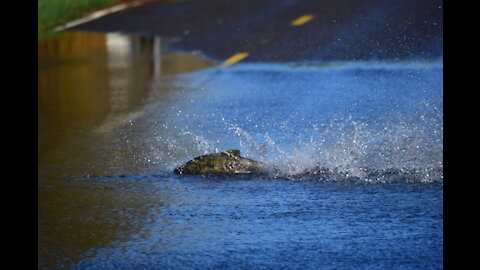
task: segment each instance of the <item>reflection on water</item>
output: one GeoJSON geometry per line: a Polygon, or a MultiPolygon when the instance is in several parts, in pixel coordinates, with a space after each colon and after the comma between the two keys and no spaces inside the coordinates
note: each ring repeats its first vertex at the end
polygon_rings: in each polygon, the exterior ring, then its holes
{"type": "Polygon", "coordinates": [[[39,159],[41,164],[48,151],[52,150],[66,135],[79,130],[89,129],[98,124],[112,113],[125,112],[131,110],[142,102],[148,95],[151,81],[162,75],[169,75],[209,67],[213,64],[190,54],[178,53],[161,54],[161,38],[130,37],[117,34],[102,34],[82,32],[72,32],[53,40],[45,40],[40,43],[38,51],[39,59],[38,67],[39,77],[38,85],[39,111],[39,159]]]}
{"type": "MultiPolygon", "coordinates": [[[[109,168],[122,167],[121,162],[129,162],[133,153],[124,149],[111,149],[115,142],[121,142],[123,138],[115,134],[105,132],[127,122],[141,114],[139,108],[150,95],[152,83],[160,80],[162,76],[211,67],[213,63],[185,53],[163,53],[160,46],[164,41],[159,38],[153,38],[81,32],[71,32],[54,39],[40,41],[38,48],[38,189],[38,251],[40,268],[58,268],[67,267],[83,253],[93,246],[106,244],[120,236],[125,237],[134,232],[140,215],[144,218],[146,209],[153,206],[143,184],[140,188],[134,184],[117,186],[67,181],[64,176],[103,173],[109,168]],[[98,140],[110,141],[112,145],[99,144],[98,140]]],[[[161,207],[170,200],[167,195],[158,197],[154,203],[155,207],[161,207]]],[[[161,89],[166,92],[175,90],[166,86],[161,89]]]]}

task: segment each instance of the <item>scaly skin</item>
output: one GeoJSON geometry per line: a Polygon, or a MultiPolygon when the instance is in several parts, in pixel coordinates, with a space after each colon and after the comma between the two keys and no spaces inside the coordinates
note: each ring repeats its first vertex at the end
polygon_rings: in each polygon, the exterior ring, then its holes
{"type": "Polygon", "coordinates": [[[228,151],[214,154],[210,154],[197,157],[183,165],[175,169],[173,173],[182,174],[214,175],[246,174],[257,173],[265,173],[265,164],[251,159],[245,158],[240,156],[240,150],[230,150],[228,151]]]}

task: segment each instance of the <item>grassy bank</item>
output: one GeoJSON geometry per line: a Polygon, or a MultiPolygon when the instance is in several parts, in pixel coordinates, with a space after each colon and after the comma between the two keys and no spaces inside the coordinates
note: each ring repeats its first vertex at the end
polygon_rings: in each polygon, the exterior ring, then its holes
{"type": "Polygon", "coordinates": [[[38,0],[38,38],[41,39],[55,35],[52,30],[55,26],[60,25],[81,17],[86,13],[122,0],[38,0]]]}

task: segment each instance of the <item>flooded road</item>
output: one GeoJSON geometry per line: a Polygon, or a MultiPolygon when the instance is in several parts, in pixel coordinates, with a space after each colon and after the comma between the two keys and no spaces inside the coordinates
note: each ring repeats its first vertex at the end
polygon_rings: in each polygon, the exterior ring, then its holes
{"type": "MultiPolygon", "coordinates": [[[[123,194],[114,187],[93,187],[91,183],[71,182],[72,177],[112,174],[121,171],[138,172],[135,149],[128,148],[122,134],[111,131],[131,122],[142,113],[142,106],[155,96],[157,100],[168,99],[168,93],[175,90],[168,87],[172,82],[164,80],[165,90],[152,93],[152,85],[164,76],[211,67],[213,63],[192,55],[175,52],[156,54],[161,48],[161,40],[114,34],[101,34],[82,32],[73,32],[39,44],[38,121],[38,200],[39,264],[40,268],[56,269],[66,267],[78,259],[92,247],[116,240],[118,235],[127,235],[135,231],[128,221],[123,219],[120,209],[132,209],[133,217],[147,211],[144,194],[130,195],[123,194]],[[123,198],[122,207],[118,204],[119,198],[123,198]]],[[[126,185],[118,185],[122,190],[126,185]]]]}
{"type": "Polygon", "coordinates": [[[191,53],[182,53],[167,49],[167,40],[115,34],[73,32],[39,46],[38,217],[38,269],[400,269],[440,269],[443,261],[443,60],[331,62],[239,63],[230,67],[223,67],[191,53]],[[172,169],[196,156],[238,148],[244,156],[265,162],[272,172],[264,177],[227,178],[210,178],[173,175],[172,169]]]}

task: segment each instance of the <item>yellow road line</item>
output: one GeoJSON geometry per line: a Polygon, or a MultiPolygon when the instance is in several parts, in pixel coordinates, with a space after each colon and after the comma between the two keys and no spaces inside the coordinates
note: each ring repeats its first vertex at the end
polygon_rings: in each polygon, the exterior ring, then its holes
{"type": "Polygon", "coordinates": [[[304,24],[308,22],[314,18],[314,16],[309,14],[301,16],[290,23],[291,26],[299,26],[304,24]]]}
{"type": "Polygon", "coordinates": [[[247,57],[250,54],[247,52],[240,52],[242,53],[237,53],[233,55],[227,59],[223,62],[222,66],[228,66],[233,65],[233,64],[238,62],[247,57]]]}
{"type": "MultiPolygon", "coordinates": [[[[248,56],[250,54],[247,52],[241,52],[233,55],[224,61],[221,65],[225,67],[230,66],[242,60],[248,56]]],[[[306,14],[306,15],[301,16],[290,23],[291,26],[299,26],[304,24],[308,22],[314,18],[314,16],[310,14],[306,14]]]]}

